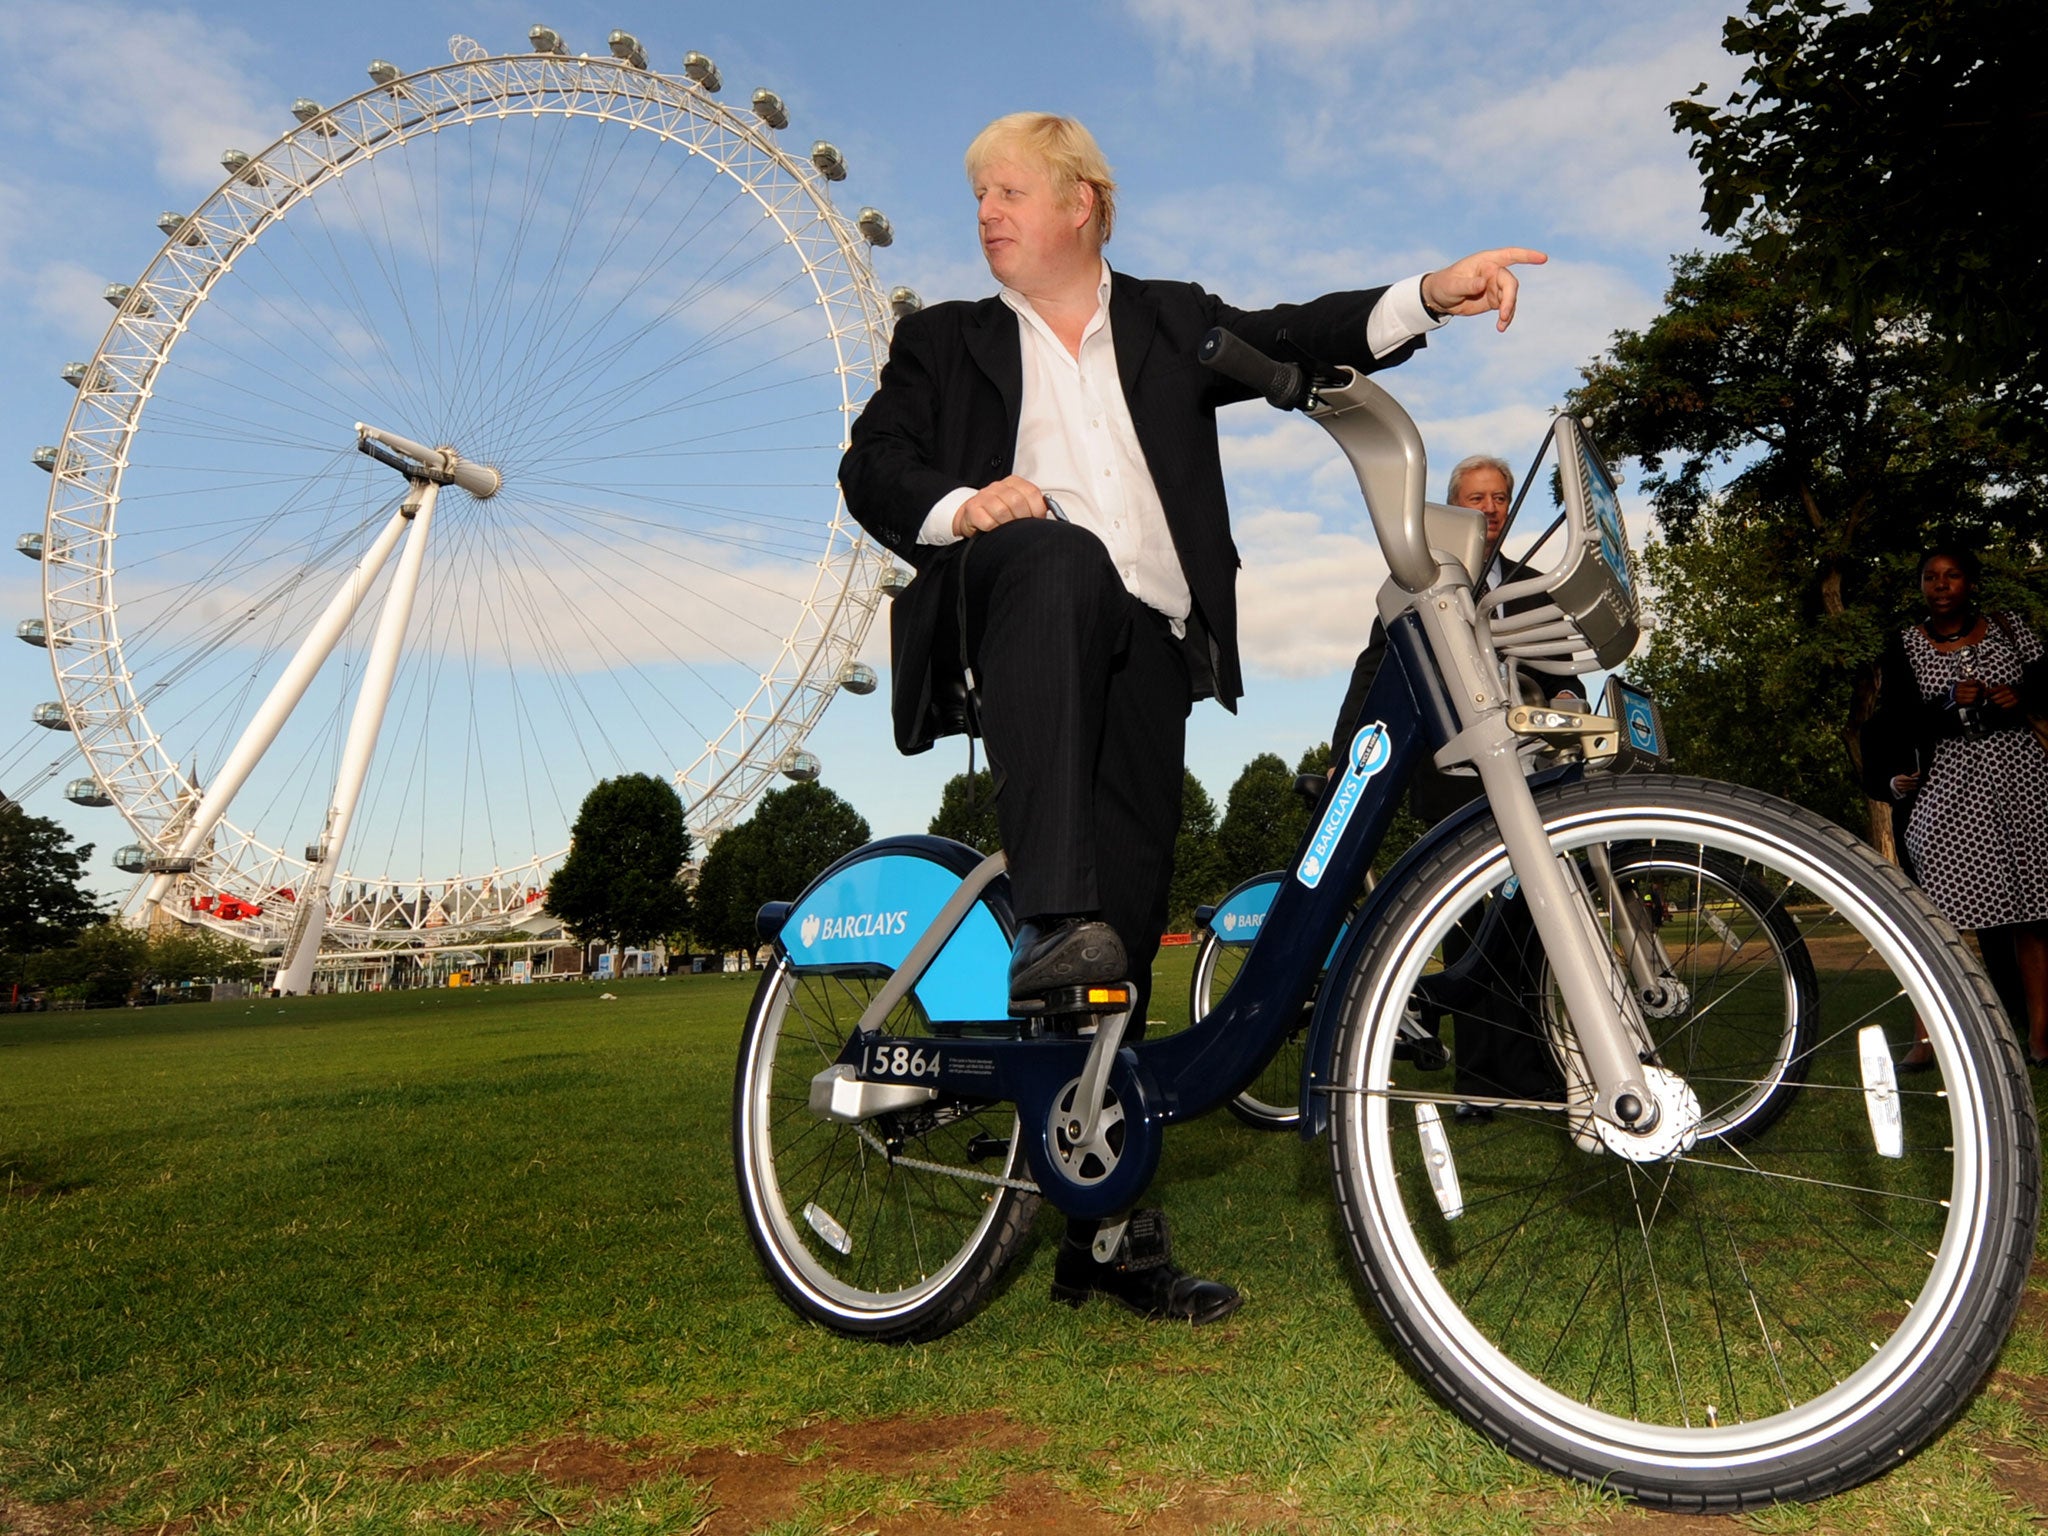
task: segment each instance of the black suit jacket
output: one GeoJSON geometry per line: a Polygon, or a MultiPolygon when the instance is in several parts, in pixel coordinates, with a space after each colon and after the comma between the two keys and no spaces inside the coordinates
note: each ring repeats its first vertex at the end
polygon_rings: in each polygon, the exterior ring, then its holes
{"type": "MultiPolygon", "coordinates": [[[[943,570],[964,546],[918,545],[917,535],[933,504],[960,487],[977,489],[1012,473],[1022,401],[1021,320],[999,297],[935,305],[899,320],[878,388],[854,426],[839,474],[849,510],[870,533],[920,571],[891,614],[898,744],[915,751],[917,732],[905,725],[930,700],[930,652],[945,601],[943,570]]],[[[1212,693],[1231,709],[1242,692],[1235,599],[1239,555],[1231,536],[1215,424],[1217,407],[1252,397],[1250,391],[1200,365],[1195,353],[1205,332],[1221,324],[1269,354],[1297,349],[1316,359],[1369,371],[1399,363],[1421,345],[1420,337],[1376,361],[1366,346],[1366,324],[1384,289],[1333,294],[1304,304],[1254,311],[1236,310],[1194,284],[1141,280],[1113,275],[1109,318],[1120,375],[1136,434],[1160,497],[1192,599],[1189,659],[1198,697],[1212,693]]]]}

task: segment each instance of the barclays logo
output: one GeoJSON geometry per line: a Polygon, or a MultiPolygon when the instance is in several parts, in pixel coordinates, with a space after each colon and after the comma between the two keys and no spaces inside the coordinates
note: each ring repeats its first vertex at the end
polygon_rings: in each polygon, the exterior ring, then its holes
{"type": "Polygon", "coordinates": [[[808,913],[801,919],[799,930],[804,947],[809,948],[819,943],[837,940],[857,940],[898,936],[908,932],[908,909],[868,912],[822,917],[816,913],[808,913]]]}
{"type": "Polygon", "coordinates": [[[1391,741],[1385,722],[1376,721],[1360,730],[1351,742],[1348,767],[1341,777],[1311,844],[1296,870],[1296,878],[1307,888],[1314,889],[1320,882],[1352,816],[1362,798],[1366,783],[1390,764],[1392,753],[1391,741]]]}

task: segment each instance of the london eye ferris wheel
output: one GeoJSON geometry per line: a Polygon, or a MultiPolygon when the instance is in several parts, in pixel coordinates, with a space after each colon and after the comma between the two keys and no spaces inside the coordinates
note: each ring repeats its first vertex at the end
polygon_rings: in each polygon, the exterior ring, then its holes
{"type": "Polygon", "coordinates": [[[95,356],[64,371],[78,393],[62,440],[35,455],[53,477],[43,531],[20,542],[43,566],[43,614],[17,632],[48,649],[58,693],[37,722],[72,732],[90,772],[66,790],[75,802],[116,807],[135,835],[116,862],[139,878],[132,900],[285,945],[280,983],[303,991],[320,944],[369,947],[503,931],[528,917],[593,782],[656,765],[673,772],[700,842],[729,826],[778,775],[816,776],[803,739],[836,692],[876,686],[857,653],[894,571],[839,504],[834,471],[851,422],[873,387],[892,316],[918,304],[907,288],[883,295],[869,256],[892,232],[872,207],[847,218],[829,196],[847,162],[830,142],[786,149],[787,108],[771,90],[728,104],[714,61],[692,52],[667,75],[622,31],[595,57],[537,26],[528,52],[498,57],[459,37],[450,63],[409,73],[377,60],[369,89],[334,106],[297,101],[295,127],[261,151],[224,154],[225,181],[194,212],[161,217],[165,243],[138,280],[106,290],[116,315],[95,356]]]}

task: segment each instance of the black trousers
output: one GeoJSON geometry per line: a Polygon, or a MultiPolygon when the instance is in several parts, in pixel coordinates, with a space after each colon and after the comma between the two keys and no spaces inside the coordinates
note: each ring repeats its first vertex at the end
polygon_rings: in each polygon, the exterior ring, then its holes
{"type": "MultiPolygon", "coordinates": [[[[1104,545],[1089,531],[1055,519],[1013,521],[976,537],[965,554],[967,649],[979,685],[982,738],[1001,785],[995,808],[1009,862],[1013,906],[1019,918],[1094,913],[1117,929],[1141,988],[1146,988],[1164,924],[1181,809],[1186,720],[1192,703],[1187,660],[1165,617],[1131,596],[1118,577],[1104,545]]],[[[936,665],[958,655],[957,621],[950,603],[932,653],[936,665]]]]}

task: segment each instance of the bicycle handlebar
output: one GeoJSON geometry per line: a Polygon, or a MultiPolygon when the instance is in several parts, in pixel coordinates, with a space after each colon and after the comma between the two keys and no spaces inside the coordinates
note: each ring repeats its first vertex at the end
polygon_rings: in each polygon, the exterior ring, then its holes
{"type": "Polygon", "coordinates": [[[1300,366],[1273,359],[1223,327],[1213,327],[1204,335],[1197,356],[1203,364],[1261,394],[1275,408],[1286,410],[1302,409],[1312,395],[1312,380],[1300,366]]]}
{"type": "Polygon", "coordinates": [[[1354,468],[1382,549],[1394,578],[1407,592],[1421,593],[1438,579],[1438,563],[1429,549],[1424,513],[1425,450],[1412,418],[1387,391],[1350,368],[1335,370],[1326,383],[1296,364],[1278,362],[1219,326],[1206,333],[1198,353],[1199,361],[1262,395],[1279,409],[1313,408],[1311,415],[1335,438],[1354,468]]]}

